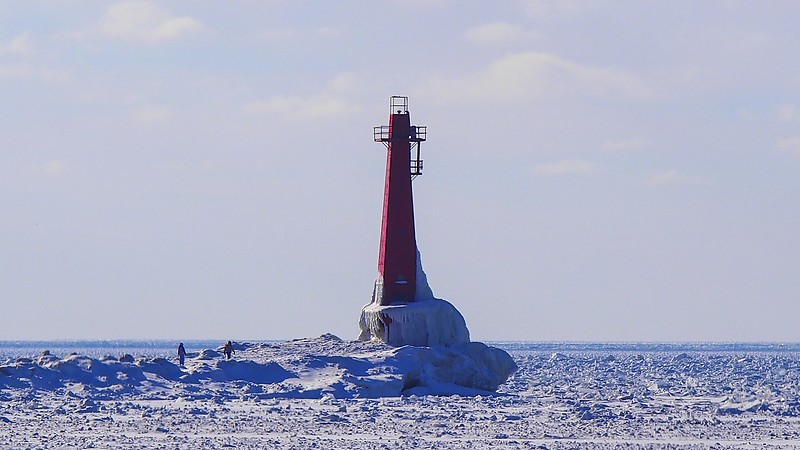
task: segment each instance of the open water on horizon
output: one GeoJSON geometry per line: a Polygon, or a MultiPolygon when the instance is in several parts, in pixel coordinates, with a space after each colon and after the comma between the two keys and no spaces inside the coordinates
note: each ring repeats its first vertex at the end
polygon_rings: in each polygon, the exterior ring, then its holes
{"type": "MultiPolygon", "coordinates": [[[[737,342],[727,343],[693,342],[677,343],[634,342],[552,342],[530,341],[485,341],[486,344],[500,348],[514,355],[520,355],[542,353],[667,353],[701,352],[708,353],[800,353],[800,343],[737,342]]],[[[52,354],[61,357],[74,353],[96,358],[108,355],[119,356],[125,354],[150,357],[174,357],[179,340],[56,340],[24,341],[0,340],[0,361],[24,357],[36,357],[46,350],[52,354]]],[[[188,352],[195,352],[205,349],[218,349],[225,343],[220,340],[184,340],[184,346],[188,352]]],[[[281,342],[275,340],[259,342],[281,342]]]]}
{"type": "Polygon", "coordinates": [[[158,357],[172,357],[176,353],[179,342],[183,342],[187,352],[193,352],[205,349],[215,349],[224,345],[225,341],[217,340],[186,340],[182,341],[172,340],[51,340],[21,341],[0,340],[0,361],[22,357],[38,357],[45,350],[56,356],[63,357],[73,353],[98,358],[108,355],[119,356],[125,354],[137,356],[158,357]]]}

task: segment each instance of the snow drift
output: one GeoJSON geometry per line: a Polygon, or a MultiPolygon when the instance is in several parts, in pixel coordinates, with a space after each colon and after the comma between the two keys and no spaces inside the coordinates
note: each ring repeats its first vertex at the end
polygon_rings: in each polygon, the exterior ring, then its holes
{"type": "Polygon", "coordinates": [[[361,398],[392,397],[414,394],[418,395],[485,394],[495,391],[517,368],[512,358],[504,351],[478,343],[469,343],[456,347],[393,347],[377,342],[345,341],[328,333],[318,338],[275,343],[237,343],[235,360],[225,361],[215,350],[205,350],[189,354],[184,368],[169,359],[124,355],[119,357],[109,356],[96,359],[74,354],[60,358],[45,351],[38,359],[18,358],[0,365],[0,389],[32,389],[36,391],[56,391],[91,399],[120,398],[152,399],[201,398],[318,398],[331,395],[336,398],[361,398]]]}

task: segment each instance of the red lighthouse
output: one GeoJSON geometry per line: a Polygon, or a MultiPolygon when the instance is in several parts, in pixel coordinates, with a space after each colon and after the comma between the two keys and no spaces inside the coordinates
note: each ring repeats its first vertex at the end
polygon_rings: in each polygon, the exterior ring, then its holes
{"type": "Polygon", "coordinates": [[[416,241],[412,188],[412,180],[422,172],[421,143],[426,140],[426,126],[412,126],[408,109],[408,98],[403,96],[391,96],[389,125],[374,127],[374,140],[385,144],[388,150],[385,179],[382,224],[377,276],[375,282],[371,302],[362,308],[359,320],[359,340],[377,340],[396,346],[410,345],[417,346],[454,346],[469,342],[469,333],[464,318],[456,308],[446,300],[435,298],[427,282],[427,277],[423,271],[416,241]]]}
{"type": "Polygon", "coordinates": [[[426,126],[412,126],[408,109],[408,98],[403,96],[391,96],[390,101],[389,126],[374,126],[374,140],[385,144],[387,148],[387,158],[380,246],[378,265],[378,275],[373,296],[373,303],[381,305],[411,302],[416,299],[417,251],[413,204],[412,179],[422,173],[422,162],[420,154],[421,142],[426,141],[426,126]]]}

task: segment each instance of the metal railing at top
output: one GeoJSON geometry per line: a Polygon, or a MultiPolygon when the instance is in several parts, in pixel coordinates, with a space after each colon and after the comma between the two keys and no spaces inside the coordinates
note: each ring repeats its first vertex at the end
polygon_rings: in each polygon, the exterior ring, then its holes
{"type": "MultiPolygon", "coordinates": [[[[387,124],[382,126],[375,126],[373,129],[374,142],[385,142],[390,140],[390,128],[387,124]]],[[[412,126],[408,141],[413,142],[421,142],[426,140],[427,136],[427,126],[412,126]]]]}
{"type": "Polygon", "coordinates": [[[390,114],[404,114],[408,113],[408,97],[404,96],[390,96],[390,114]]]}

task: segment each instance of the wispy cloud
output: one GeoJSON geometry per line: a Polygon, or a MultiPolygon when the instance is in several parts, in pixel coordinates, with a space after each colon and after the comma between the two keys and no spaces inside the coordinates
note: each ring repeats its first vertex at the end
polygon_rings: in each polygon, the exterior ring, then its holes
{"type": "Polygon", "coordinates": [[[783,107],[778,110],[778,116],[780,120],[793,122],[796,121],[800,121],[800,109],[799,109],[792,105],[788,105],[783,107]]]}
{"type": "Polygon", "coordinates": [[[253,102],[245,106],[245,110],[252,113],[269,114],[274,114],[290,120],[310,120],[327,117],[333,117],[351,113],[356,111],[360,108],[352,102],[350,94],[357,88],[358,83],[352,75],[346,74],[337,77],[331,81],[323,92],[307,96],[277,96],[266,100],[253,102]]]}
{"type": "Polygon", "coordinates": [[[776,149],[782,152],[784,152],[794,157],[800,158],[800,137],[792,137],[788,138],[779,140],[776,144],[776,149]]]}
{"type": "Polygon", "coordinates": [[[109,37],[125,40],[149,43],[157,43],[177,39],[203,30],[203,24],[190,16],[175,17],[167,10],[156,3],[145,1],[130,1],[116,4],[110,7],[106,13],[100,26],[100,32],[109,37]]]}
{"type": "Polygon", "coordinates": [[[596,7],[597,2],[590,0],[561,0],[557,1],[543,0],[519,0],[524,10],[528,15],[536,17],[571,15],[582,13],[596,7]]]}
{"type": "Polygon", "coordinates": [[[43,164],[42,169],[46,174],[55,175],[59,174],[65,171],[65,165],[61,161],[53,160],[48,160],[43,164]]]}
{"type": "Polygon", "coordinates": [[[34,47],[30,39],[28,34],[21,34],[12,39],[8,44],[0,44],[0,55],[6,54],[7,55],[21,55],[28,56],[34,54],[34,47]]]}
{"type": "Polygon", "coordinates": [[[440,9],[447,6],[449,4],[451,4],[451,0],[393,0],[394,3],[401,6],[401,7],[406,8],[410,5],[421,8],[440,9]]]}
{"type": "Polygon", "coordinates": [[[707,182],[703,178],[686,175],[672,169],[655,174],[645,179],[644,183],[650,185],[686,184],[701,184],[707,182]]]}
{"type": "Polygon", "coordinates": [[[613,68],[597,68],[578,64],[547,53],[528,52],[510,55],[492,63],[482,71],[464,77],[454,78],[437,77],[429,80],[422,85],[421,89],[427,96],[448,102],[463,99],[502,102],[549,98],[580,97],[619,97],[637,100],[645,100],[652,96],[651,91],[643,81],[628,72],[613,68]]]}
{"type": "Polygon", "coordinates": [[[596,163],[583,160],[563,160],[561,161],[537,165],[533,167],[534,172],[542,174],[551,175],[580,174],[589,174],[597,171],[599,167],[596,163]]]}
{"type": "Polygon", "coordinates": [[[282,27],[280,28],[265,28],[252,33],[252,37],[260,41],[271,42],[282,42],[294,38],[299,34],[295,28],[287,27],[282,27]]]}
{"type": "Polygon", "coordinates": [[[26,33],[17,36],[7,43],[0,43],[0,80],[5,79],[12,79],[35,80],[49,82],[61,82],[69,80],[70,76],[70,72],[63,69],[48,67],[48,65],[37,61],[37,52],[33,43],[29,35],[26,33]]]}
{"type": "Polygon", "coordinates": [[[610,141],[603,144],[600,149],[602,152],[609,153],[621,153],[639,150],[647,145],[647,141],[640,139],[623,139],[625,140],[610,141]]]}
{"type": "Polygon", "coordinates": [[[18,62],[9,64],[0,64],[0,79],[28,79],[49,82],[63,82],[69,80],[70,76],[69,72],[64,70],[51,68],[27,62],[18,62]]]}
{"type": "Polygon", "coordinates": [[[283,43],[294,40],[303,38],[314,39],[333,39],[341,37],[343,33],[342,29],[329,26],[324,26],[312,30],[306,31],[293,27],[277,27],[260,29],[250,35],[258,41],[269,43],[283,43]]]}
{"type": "Polygon", "coordinates": [[[170,108],[162,106],[146,105],[138,108],[135,112],[136,120],[142,124],[151,125],[163,124],[169,122],[174,116],[174,111],[170,108]]]}
{"type": "Polygon", "coordinates": [[[351,111],[351,106],[346,102],[344,98],[324,94],[320,95],[307,97],[277,97],[264,101],[252,103],[246,107],[247,111],[256,113],[277,114],[287,118],[303,120],[342,115],[351,111]]]}
{"type": "Polygon", "coordinates": [[[538,37],[537,33],[503,22],[495,22],[486,24],[471,28],[467,31],[465,35],[467,39],[480,44],[503,44],[513,42],[519,42],[528,40],[538,37]]]}

